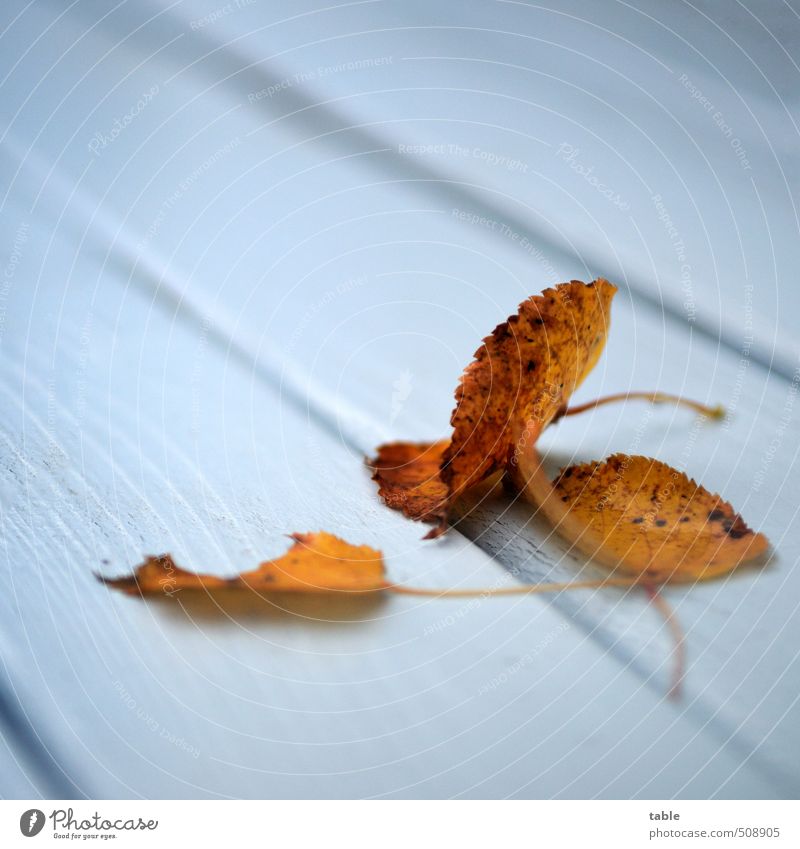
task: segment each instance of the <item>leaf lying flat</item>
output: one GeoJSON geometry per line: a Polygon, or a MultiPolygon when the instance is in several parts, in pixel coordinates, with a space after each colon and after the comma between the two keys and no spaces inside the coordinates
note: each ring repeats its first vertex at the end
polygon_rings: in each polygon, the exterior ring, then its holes
{"type": "Polygon", "coordinates": [[[537,436],[564,408],[570,396],[594,366],[605,344],[609,324],[610,304],[617,287],[600,278],[589,285],[578,281],[561,284],[521,303],[518,312],[496,328],[475,353],[473,362],[466,368],[455,394],[457,405],[451,417],[452,439],[427,445],[399,442],[380,446],[377,457],[371,463],[384,503],[412,518],[441,523],[450,505],[464,492],[505,466],[515,447],[513,434],[521,422],[529,434],[534,426],[537,436]]]}
{"type": "Polygon", "coordinates": [[[110,579],[102,578],[105,583],[130,594],[154,595],[158,594],[173,595],[182,590],[248,589],[264,592],[318,593],[323,592],[373,592],[387,588],[382,553],[365,545],[355,546],[327,532],[290,535],[295,543],[285,555],[274,560],[263,562],[257,569],[228,578],[189,572],[177,566],[169,554],[148,557],[130,576],[110,579]]]}
{"type": "MultiPolygon", "coordinates": [[[[150,556],[128,576],[116,578],[97,577],[104,583],[131,595],[153,596],[158,595],[173,596],[184,590],[206,592],[217,598],[243,590],[250,590],[259,593],[291,593],[302,596],[340,594],[347,596],[358,594],[373,596],[382,591],[405,595],[447,597],[484,597],[489,595],[528,594],[559,591],[565,588],[564,584],[519,585],[504,587],[453,590],[424,588],[386,582],[382,553],[367,546],[355,546],[327,532],[306,534],[292,534],[295,543],[285,555],[273,561],[265,561],[257,569],[228,578],[190,572],[177,566],[169,554],[150,556]]],[[[579,586],[596,587],[599,582],[583,582],[579,586]]],[[[602,582],[603,585],[618,585],[612,580],[602,582]]]]}
{"type": "Polygon", "coordinates": [[[617,454],[604,461],[569,467],[551,484],[543,472],[540,459],[532,452],[520,459],[518,481],[527,497],[541,509],[561,534],[594,559],[644,583],[655,584],[689,582],[713,578],[761,555],[769,548],[767,539],[749,528],[732,506],[667,464],[646,457],[617,454]]]}

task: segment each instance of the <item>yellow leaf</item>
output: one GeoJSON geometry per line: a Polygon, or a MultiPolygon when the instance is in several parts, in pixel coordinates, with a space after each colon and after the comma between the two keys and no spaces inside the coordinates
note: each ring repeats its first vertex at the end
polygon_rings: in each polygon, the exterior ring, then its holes
{"type": "Polygon", "coordinates": [[[721,575],[763,554],[768,548],[768,541],[763,535],[752,531],[730,505],[669,465],[646,457],[617,454],[604,461],[569,467],[551,484],[543,470],[538,454],[533,450],[519,456],[517,468],[512,470],[513,480],[565,538],[596,561],[643,583],[654,585],[704,580],[721,575]]]}
{"type": "Polygon", "coordinates": [[[260,592],[323,593],[338,592],[350,593],[379,591],[387,588],[382,553],[365,545],[355,546],[327,532],[292,534],[294,544],[285,555],[274,560],[264,562],[254,570],[227,578],[189,572],[177,566],[169,554],[147,557],[132,575],[115,579],[102,578],[106,584],[131,594],[154,595],[161,594],[171,596],[183,590],[251,589],[260,592]]]}
{"type": "Polygon", "coordinates": [[[425,445],[401,442],[380,446],[376,458],[370,462],[381,494],[388,506],[401,510],[410,518],[441,523],[432,536],[444,529],[448,508],[464,492],[504,467],[514,449],[513,431],[520,423],[537,428],[537,435],[563,411],[570,396],[597,362],[608,335],[610,304],[617,287],[602,278],[588,284],[572,280],[524,301],[518,311],[486,337],[465,371],[455,393],[457,405],[451,417],[452,439],[425,445]]]}
{"type": "Polygon", "coordinates": [[[476,352],[473,362],[466,368],[455,394],[457,405],[452,416],[453,436],[443,458],[442,475],[451,499],[505,465],[513,449],[515,425],[524,422],[529,432],[536,430],[536,437],[557,415],[598,360],[607,339],[611,301],[617,288],[604,279],[587,284],[577,281],[561,284],[523,302],[518,313],[496,328],[476,352]]]}

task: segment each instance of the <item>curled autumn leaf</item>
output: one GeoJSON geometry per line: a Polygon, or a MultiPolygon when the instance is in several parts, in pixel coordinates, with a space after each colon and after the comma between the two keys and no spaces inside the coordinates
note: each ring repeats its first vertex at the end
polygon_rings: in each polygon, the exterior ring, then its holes
{"type": "Polygon", "coordinates": [[[616,287],[602,278],[588,284],[577,281],[561,284],[523,302],[518,310],[484,339],[456,389],[456,406],[450,419],[453,430],[450,440],[426,444],[398,442],[379,446],[376,458],[369,462],[386,505],[400,510],[410,518],[439,524],[432,537],[446,529],[447,514],[455,500],[464,492],[505,467],[514,446],[514,434],[519,423],[537,435],[562,412],[569,398],[593,367],[603,350],[608,331],[610,307],[616,287]]]}
{"type": "Polygon", "coordinates": [[[476,352],[473,362],[466,368],[455,394],[457,404],[451,418],[454,433],[442,459],[441,474],[451,500],[505,466],[514,447],[514,436],[518,423],[523,422],[534,441],[545,427],[553,421],[598,360],[607,339],[611,302],[617,288],[602,278],[589,284],[576,281],[559,285],[523,302],[518,312],[496,328],[476,352]]]}

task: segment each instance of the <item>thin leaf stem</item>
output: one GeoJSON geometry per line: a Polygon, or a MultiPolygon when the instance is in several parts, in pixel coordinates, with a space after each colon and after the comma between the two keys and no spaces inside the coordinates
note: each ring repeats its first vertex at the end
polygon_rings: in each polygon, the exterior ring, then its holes
{"type": "Polygon", "coordinates": [[[642,392],[617,393],[607,396],[579,405],[566,408],[561,415],[566,416],[576,415],[589,410],[611,403],[630,400],[647,400],[654,404],[669,403],[687,407],[712,419],[722,419],[726,413],[722,405],[711,406],[672,394],[659,392],[642,392]]]}
{"type": "Polygon", "coordinates": [[[555,592],[574,589],[597,589],[605,587],[631,587],[640,585],[640,581],[635,578],[609,578],[600,580],[584,581],[576,581],[557,583],[547,583],[506,587],[462,590],[432,589],[393,584],[387,585],[385,589],[390,592],[408,595],[438,597],[468,597],[522,595],[555,592]]]}

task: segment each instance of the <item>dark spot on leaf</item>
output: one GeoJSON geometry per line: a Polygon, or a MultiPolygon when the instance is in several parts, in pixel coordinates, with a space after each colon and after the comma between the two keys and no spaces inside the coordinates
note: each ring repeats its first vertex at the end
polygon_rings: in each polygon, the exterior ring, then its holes
{"type": "Polygon", "coordinates": [[[664,519],[658,519],[654,522],[656,526],[661,527],[665,526],[668,522],[664,519]]]}
{"type": "Polygon", "coordinates": [[[731,539],[740,539],[745,536],[752,533],[751,529],[744,522],[739,515],[736,515],[733,520],[726,520],[723,524],[723,528],[731,539]]]}
{"type": "Polygon", "coordinates": [[[636,517],[631,521],[635,524],[640,524],[644,521],[643,517],[636,517]]]}
{"type": "Polygon", "coordinates": [[[715,509],[710,511],[708,515],[708,521],[720,521],[725,518],[725,513],[721,510],[715,509]]]}

